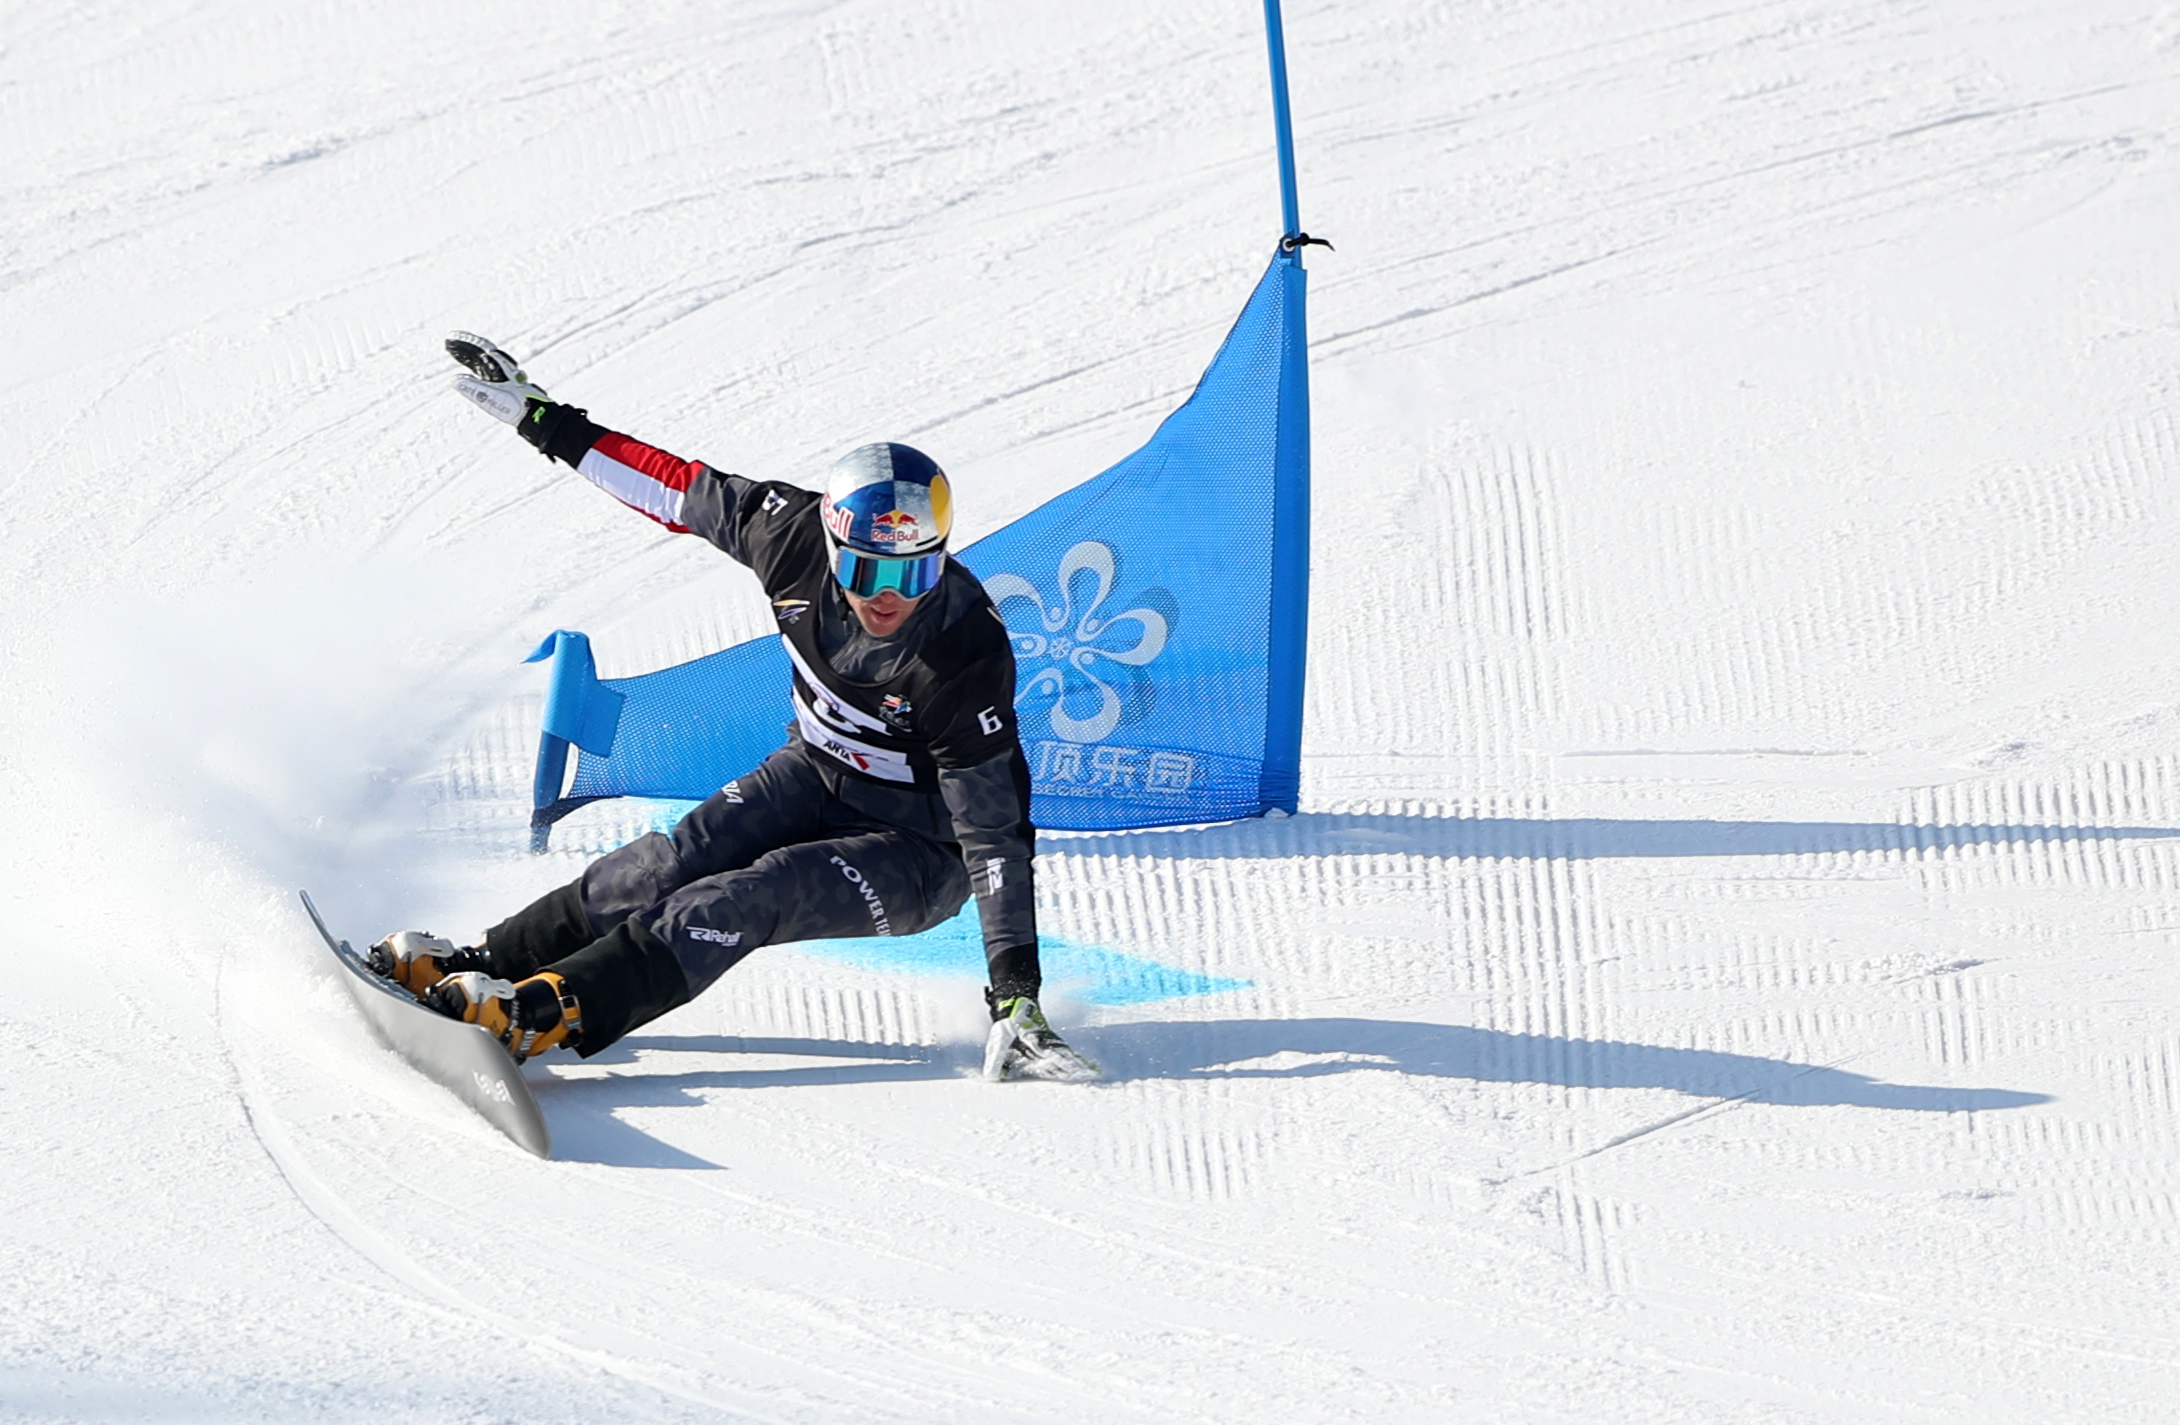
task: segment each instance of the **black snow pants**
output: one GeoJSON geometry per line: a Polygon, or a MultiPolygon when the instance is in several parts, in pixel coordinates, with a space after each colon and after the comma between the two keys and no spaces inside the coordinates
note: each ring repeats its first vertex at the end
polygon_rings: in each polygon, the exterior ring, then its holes
{"type": "Polygon", "coordinates": [[[650,833],[595,861],[576,882],[551,893],[488,932],[486,943],[494,974],[516,980],[545,969],[560,973],[582,1008],[580,1053],[590,1056],[639,1025],[695,997],[756,948],[770,944],[814,939],[918,933],[954,917],[971,893],[958,846],[859,811],[840,799],[797,739],[690,811],[670,834],[650,833]]]}

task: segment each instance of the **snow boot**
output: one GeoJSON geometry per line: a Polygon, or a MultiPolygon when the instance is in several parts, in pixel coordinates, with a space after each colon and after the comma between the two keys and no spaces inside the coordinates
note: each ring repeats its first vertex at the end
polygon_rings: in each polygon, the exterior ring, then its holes
{"type": "Polygon", "coordinates": [[[399,931],[371,946],[365,957],[371,971],[402,986],[419,999],[449,974],[490,968],[485,949],[456,947],[451,941],[420,931],[399,931]]]}
{"type": "Polygon", "coordinates": [[[985,1049],[982,1077],[995,1081],[1034,1078],[1063,1082],[1088,1082],[1100,1077],[1100,1066],[1065,1043],[1046,1020],[1034,999],[1022,995],[1002,999],[987,989],[986,998],[994,1018],[985,1049]]]}
{"type": "Polygon", "coordinates": [[[424,1005],[446,1016],[482,1026],[505,1046],[518,1064],[553,1047],[579,1047],[581,1040],[581,1008],[559,974],[545,970],[517,983],[495,978],[481,971],[462,971],[444,977],[423,998],[424,1005]]]}

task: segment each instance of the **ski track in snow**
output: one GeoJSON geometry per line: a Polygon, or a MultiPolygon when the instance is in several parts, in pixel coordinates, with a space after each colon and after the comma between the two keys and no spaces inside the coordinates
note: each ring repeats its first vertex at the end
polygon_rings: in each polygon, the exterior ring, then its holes
{"type": "Polygon", "coordinates": [[[0,1420],[2150,1421],[2168,1419],[2180,1362],[2180,1031],[2180,648],[2175,511],[2180,15],[2097,1],[1288,5],[1304,225],[1339,245],[1311,252],[1316,503],[1304,809],[1288,821],[1043,841],[1040,912],[1050,933],[1244,987],[1144,1004],[1052,1006],[1110,1076],[1083,1090],[976,1082],[977,986],[773,949],[599,1058],[529,1067],[561,1157],[534,1162],[381,1050],[311,958],[299,884],[351,939],[409,923],[469,936],[648,825],[656,807],[601,804],[525,853],[539,686],[517,660],[556,626],[589,631],[607,677],[678,662],[770,627],[747,575],[611,505],[445,394],[444,330],[487,331],[597,418],[728,468],[797,479],[863,439],[909,437],[945,459],[972,540],[1122,456],[1190,389],[1276,237],[1277,192],[1255,6],[990,0],[327,11],[238,0],[30,1],[0,25],[0,403],[18,458],[0,477],[0,854],[6,857],[0,1093],[0,1420]]]}

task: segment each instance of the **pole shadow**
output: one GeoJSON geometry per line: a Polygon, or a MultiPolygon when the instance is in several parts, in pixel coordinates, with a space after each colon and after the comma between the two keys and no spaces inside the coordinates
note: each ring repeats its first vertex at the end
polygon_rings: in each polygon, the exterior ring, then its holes
{"type": "Polygon", "coordinates": [[[1272,859],[1311,855],[1408,854],[1440,858],[1568,859],[1754,856],[1856,852],[1943,852],[1981,846],[2180,838],[2180,827],[2013,825],[1914,825],[1890,823],[1508,818],[1306,813],[1286,818],[1249,820],[1191,829],[1073,834],[1050,837],[1044,851],[1057,854],[1136,855],[1205,859],[1272,859]]]}
{"type": "Polygon", "coordinates": [[[2047,1094],[1999,1089],[1898,1085],[1825,1066],[1715,1051],[1551,1037],[1427,1023],[1341,1018],[1151,1022],[1107,1026],[1080,1033],[1085,1048],[1103,1060],[1108,1081],[1201,1078],[1305,1078],[1356,1072],[1389,1071],[1426,1077],[1593,1088],[1664,1088],[1698,1098],[1737,1099],[1787,1106],[1853,1106],[1916,1112],[1990,1111],[2049,1102],[2047,1094]]]}

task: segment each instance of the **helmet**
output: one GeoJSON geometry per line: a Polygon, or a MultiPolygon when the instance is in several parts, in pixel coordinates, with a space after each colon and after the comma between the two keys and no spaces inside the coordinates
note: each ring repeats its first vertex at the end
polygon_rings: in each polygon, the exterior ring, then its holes
{"type": "Polygon", "coordinates": [[[950,488],[944,472],[927,455],[903,444],[879,443],[859,447],[836,461],[826,475],[819,511],[832,550],[835,579],[848,591],[867,599],[888,588],[911,600],[934,588],[943,571],[951,518],[950,488]]]}

